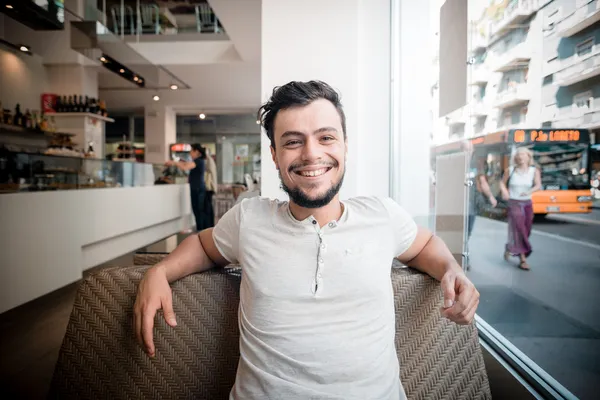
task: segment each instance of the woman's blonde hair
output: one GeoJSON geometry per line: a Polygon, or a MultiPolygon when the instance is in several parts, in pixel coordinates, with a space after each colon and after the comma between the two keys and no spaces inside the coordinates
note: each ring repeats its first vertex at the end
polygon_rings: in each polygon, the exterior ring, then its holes
{"type": "Polygon", "coordinates": [[[534,166],[535,164],[534,160],[533,153],[532,151],[525,147],[518,147],[513,157],[513,164],[516,165],[516,156],[521,153],[526,153],[529,159],[529,166],[534,166]]]}

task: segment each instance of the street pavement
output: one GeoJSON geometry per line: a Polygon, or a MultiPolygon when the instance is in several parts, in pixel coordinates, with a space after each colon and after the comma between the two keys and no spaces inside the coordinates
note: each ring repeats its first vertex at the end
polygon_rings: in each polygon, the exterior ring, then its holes
{"type": "Polygon", "coordinates": [[[584,241],[590,243],[600,244],[600,208],[598,209],[593,209],[591,213],[587,214],[550,214],[543,220],[536,220],[533,228],[544,232],[556,234],[563,237],[584,241]]]}
{"type": "Polygon", "coordinates": [[[511,264],[503,260],[503,252],[507,234],[507,223],[477,217],[469,246],[471,268],[468,274],[482,295],[478,315],[509,340],[542,368],[578,397],[582,399],[597,399],[600,377],[600,323],[600,233],[594,237],[590,232],[584,241],[575,233],[583,227],[591,227],[600,232],[600,225],[563,222],[561,234],[551,231],[556,228],[549,222],[534,225],[531,241],[534,250],[529,260],[531,271],[523,271],[518,268],[516,258],[511,264]]]}

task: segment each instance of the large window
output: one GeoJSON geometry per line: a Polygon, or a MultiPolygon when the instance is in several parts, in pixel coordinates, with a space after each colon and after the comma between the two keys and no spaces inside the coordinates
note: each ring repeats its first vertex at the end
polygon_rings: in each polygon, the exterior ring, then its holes
{"type": "MultiPolygon", "coordinates": [[[[435,201],[449,201],[465,194],[464,267],[482,295],[478,316],[489,329],[482,329],[515,350],[506,357],[516,358],[536,372],[536,377],[555,388],[560,393],[586,399],[596,398],[600,372],[600,203],[592,200],[591,189],[594,165],[593,141],[600,129],[600,111],[596,111],[592,101],[600,94],[600,66],[585,60],[600,35],[600,22],[577,20],[585,17],[574,1],[506,1],[468,0],[469,30],[468,81],[465,88],[469,102],[464,107],[468,115],[466,124],[458,126],[445,115],[435,115],[431,165],[437,182],[444,176],[444,171],[435,171],[436,162],[451,154],[462,153],[466,158],[466,176],[472,179],[473,185],[465,189],[464,178],[455,180],[454,192],[435,193],[435,201]],[[517,194],[517,185],[511,186],[516,154],[523,146],[533,154],[533,166],[541,175],[541,189],[530,196],[526,193],[533,181],[517,194]],[[510,176],[509,187],[512,200],[502,201],[501,182],[506,170],[510,176]],[[553,65],[565,54],[577,54],[560,69],[553,65]],[[561,69],[569,67],[574,73],[560,75],[561,69]],[[521,264],[519,254],[527,254],[526,265],[521,264]],[[486,185],[490,188],[492,200],[484,193],[486,185]],[[553,19],[560,30],[547,24],[553,19]]],[[[435,67],[444,73],[443,60],[435,67]]],[[[439,91],[436,95],[442,98],[446,95],[439,91]]],[[[434,8],[445,2],[434,2],[434,8]]]]}

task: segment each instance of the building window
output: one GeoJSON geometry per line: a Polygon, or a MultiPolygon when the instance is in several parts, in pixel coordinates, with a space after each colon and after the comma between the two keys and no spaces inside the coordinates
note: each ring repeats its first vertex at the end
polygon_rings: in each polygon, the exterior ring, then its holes
{"type": "Polygon", "coordinates": [[[593,107],[593,96],[591,91],[587,91],[582,93],[576,94],[573,98],[573,107],[575,111],[579,111],[584,112],[591,110],[593,107]]]}
{"type": "Polygon", "coordinates": [[[594,37],[591,37],[577,44],[575,48],[575,53],[580,57],[584,56],[591,53],[593,49],[594,43],[594,37]]]}

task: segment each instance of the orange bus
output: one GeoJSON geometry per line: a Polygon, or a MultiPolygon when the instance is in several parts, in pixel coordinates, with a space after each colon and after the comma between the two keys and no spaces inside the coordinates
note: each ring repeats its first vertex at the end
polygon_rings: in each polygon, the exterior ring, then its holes
{"type": "Polygon", "coordinates": [[[526,147],[533,152],[536,166],[541,171],[542,189],[532,196],[534,214],[545,215],[551,213],[589,213],[592,209],[592,198],[590,182],[591,164],[589,131],[584,129],[514,129],[444,144],[433,148],[433,156],[468,150],[472,151],[472,160],[469,173],[471,177],[479,173],[484,173],[493,192],[499,195],[499,185],[504,170],[509,167],[513,156],[518,147],[526,147]]]}

